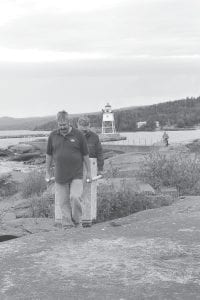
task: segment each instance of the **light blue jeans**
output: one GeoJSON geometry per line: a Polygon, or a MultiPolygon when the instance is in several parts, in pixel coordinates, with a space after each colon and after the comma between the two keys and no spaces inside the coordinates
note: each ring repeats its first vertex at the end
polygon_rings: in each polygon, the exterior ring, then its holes
{"type": "Polygon", "coordinates": [[[66,225],[76,225],[81,223],[82,217],[82,208],[81,201],[82,203],[83,185],[83,180],[81,179],[75,179],[70,183],[63,184],[55,183],[55,222],[60,223],[65,226],[66,225]]]}

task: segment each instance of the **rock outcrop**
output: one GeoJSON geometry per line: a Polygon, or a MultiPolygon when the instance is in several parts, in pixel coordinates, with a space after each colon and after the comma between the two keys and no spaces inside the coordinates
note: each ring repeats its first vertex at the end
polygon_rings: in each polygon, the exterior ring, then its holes
{"type": "Polygon", "coordinates": [[[12,170],[10,168],[6,167],[0,167],[0,182],[3,181],[5,181],[7,178],[11,176],[11,174],[12,170]]]}
{"type": "MultiPolygon", "coordinates": [[[[121,299],[131,300],[150,299],[174,299],[178,300],[199,299],[200,291],[200,262],[199,258],[200,248],[200,197],[188,197],[177,202],[170,207],[166,207],[141,212],[128,217],[96,225],[88,229],[83,228],[67,230],[53,230],[46,232],[43,224],[44,232],[30,234],[24,237],[0,243],[0,291],[1,299],[19,300],[28,299],[121,299]]],[[[22,228],[31,229],[26,225],[22,224],[22,228]]]]}
{"type": "Polygon", "coordinates": [[[18,143],[20,144],[14,145],[9,147],[9,150],[15,153],[21,154],[24,153],[32,152],[34,151],[34,147],[32,145],[25,143],[18,143]]]}
{"type": "Polygon", "coordinates": [[[33,152],[35,153],[28,153],[20,154],[15,156],[10,160],[15,161],[26,161],[33,160],[33,159],[41,157],[41,153],[37,152],[33,152]]]}

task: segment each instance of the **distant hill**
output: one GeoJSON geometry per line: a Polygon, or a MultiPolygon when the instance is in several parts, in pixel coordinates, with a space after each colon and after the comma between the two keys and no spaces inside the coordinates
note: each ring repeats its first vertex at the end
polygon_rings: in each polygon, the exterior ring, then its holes
{"type": "MultiPolygon", "coordinates": [[[[75,128],[77,125],[77,124],[79,117],[83,115],[87,115],[89,117],[90,121],[92,127],[101,127],[102,117],[102,113],[98,112],[91,112],[93,113],[79,114],[73,114],[69,116],[71,125],[73,125],[75,128]]],[[[47,130],[45,131],[53,130],[57,127],[57,123],[54,116],[54,120],[41,125],[36,126],[35,129],[36,130],[47,130]]]]}
{"type": "MultiPolygon", "coordinates": [[[[56,121],[55,120],[56,116],[55,115],[53,116],[36,117],[24,118],[20,118],[4,117],[0,117],[0,130],[50,130],[54,129],[56,125],[56,121]]],[[[71,114],[70,117],[73,123],[78,120],[78,118],[83,114],[71,114]]],[[[88,115],[97,115],[100,113],[98,112],[90,113],[86,114],[88,115]]]]}
{"type": "MultiPolygon", "coordinates": [[[[144,121],[148,123],[138,130],[153,130],[154,130],[156,125],[155,126],[157,120],[162,128],[189,128],[194,127],[200,124],[200,97],[195,98],[193,97],[174,101],[170,101],[153,105],[136,107],[132,106],[114,110],[116,127],[117,131],[138,131],[137,122],[144,121]]],[[[0,130],[18,130],[22,129],[33,130],[52,130],[57,127],[55,116],[48,116],[44,117],[22,118],[16,118],[4,117],[0,118],[0,130]]],[[[91,112],[84,114],[89,117],[92,127],[97,128],[101,128],[102,118],[102,112],[91,112]]],[[[72,125],[76,126],[78,118],[83,114],[74,114],[70,116],[72,125]]]]}
{"type": "MultiPolygon", "coordinates": [[[[117,131],[125,131],[148,130],[154,130],[156,126],[156,122],[158,121],[161,128],[172,128],[176,129],[183,128],[190,128],[200,124],[200,97],[194,98],[193,96],[192,98],[188,98],[174,101],[170,101],[162,103],[146,106],[134,107],[134,106],[122,108],[114,110],[115,120],[116,127],[117,131]],[[145,121],[148,123],[139,129],[137,127],[137,122],[141,121],[145,121]]],[[[90,118],[91,126],[95,128],[101,128],[102,116],[102,112],[95,112],[86,114],[90,118]]],[[[56,128],[56,120],[36,127],[37,130],[51,130],[56,128]]],[[[77,121],[79,115],[72,115],[71,120],[72,124],[76,125],[77,121]]]]}
{"type": "Polygon", "coordinates": [[[0,117],[0,130],[34,130],[36,126],[40,126],[48,122],[55,120],[55,116],[47,116],[43,117],[39,117],[23,118],[2,117],[0,117]]]}

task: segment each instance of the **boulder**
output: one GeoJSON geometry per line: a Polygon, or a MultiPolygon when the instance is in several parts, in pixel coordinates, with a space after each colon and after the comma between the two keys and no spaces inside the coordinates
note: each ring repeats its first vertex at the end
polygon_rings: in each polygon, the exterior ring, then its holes
{"type": "Polygon", "coordinates": [[[20,154],[24,153],[33,152],[35,150],[33,146],[29,144],[20,143],[16,145],[14,145],[9,147],[9,150],[15,153],[22,153],[20,154]]]}
{"type": "Polygon", "coordinates": [[[145,183],[138,183],[139,189],[139,190],[141,193],[145,193],[153,195],[155,195],[155,191],[153,187],[149,184],[145,183]]]}
{"type": "Polygon", "coordinates": [[[164,187],[164,186],[160,188],[160,192],[164,195],[168,195],[172,197],[174,199],[176,199],[179,195],[178,191],[176,187],[164,187]]]}
{"type": "Polygon", "coordinates": [[[36,150],[39,151],[44,154],[46,153],[47,143],[47,139],[42,139],[38,140],[35,140],[27,143],[30,145],[36,150]]]}
{"type": "Polygon", "coordinates": [[[1,167],[0,165],[0,181],[4,181],[9,177],[11,176],[12,170],[10,168],[6,167],[1,167]]]}
{"type": "Polygon", "coordinates": [[[40,156],[42,157],[36,157],[24,162],[25,164],[30,165],[41,165],[45,163],[46,161],[46,157],[44,156],[40,156]]]}
{"type": "Polygon", "coordinates": [[[4,214],[1,219],[1,222],[7,222],[13,220],[17,219],[16,218],[16,214],[13,212],[8,212],[4,214]]]}
{"type": "Polygon", "coordinates": [[[198,139],[196,140],[195,140],[190,143],[186,144],[186,146],[191,152],[198,153],[200,152],[200,140],[198,139]]]}
{"type": "Polygon", "coordinates": [[[10,150],[6,149],[0,149],[0,157],[7,157],[13,154],[12,153],[10,150]]]}
{"type": "Polygon", "coordinates": [[[10,160],[14,161],[26,161],[36,158],[40,157],[42,155],[38,152],[33,152],[35,153],[26,153],[17,155],[10,160]]]}
{"type": "Polygon", "coordinates": [[[152,186],[148,185],[150,184],[145,184],[138,181],[134,178],[107,178],[109,179],[104,178],[104,179],[99,180],[99,188],[101,188],[101,185],[106,185],[111,187],[116,192],[120,191],[123,189],[124,189],[133,193],[143,193],[155,195],[155,191],[152,186]]]}
{"type": "Polygon", "coordinates": [[[31,200],[25,200],[21,202],[13,207],[14,213],[15,211],[16,218],[27,218],[32,217],[31,200]]]}
{"type": "Polygon", "coordinates": [[[38,219],[32,218],[12,218],[14,219],[10,219],[2,220],[1,223],[0,232],[0,236],[5,235],[14,235],[18,237],[22,236],[36,233],[57,231],[59,230],[58,228],[54,226],[54,221],[53,219],[41,218],[36,218],[38,219]]]}

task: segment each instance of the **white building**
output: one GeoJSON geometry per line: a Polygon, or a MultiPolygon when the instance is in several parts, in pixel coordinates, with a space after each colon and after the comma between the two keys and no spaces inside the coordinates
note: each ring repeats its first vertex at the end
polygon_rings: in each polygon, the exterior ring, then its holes
{"type": "Polygon", "coordinates": [[[137,128],[141,128],[141,127],[146,125],[147,123],[147,121],[139,121],[141,122],[137,122],[137,128]]]}
{"type": "Polygon", "coordinates": [[[102,134],[112,134],[116,133],[115,125],[114,114],[112,110],[111,106],[108,102],[105,107],[102,111],[103,111],[102,128],[102,134]]]}
{"type": "MultiPolygon", "coordinates": [[[[146,125],[147,123],[147,121],[139,121],[141,122],[137,122],[137,127],[138,129],[141,128],[141,127],[146,125]]],[[[157,128],[159,129],[160,128],[160,124],[159,121],[155,121],[156,127],[157,128]]]]}

